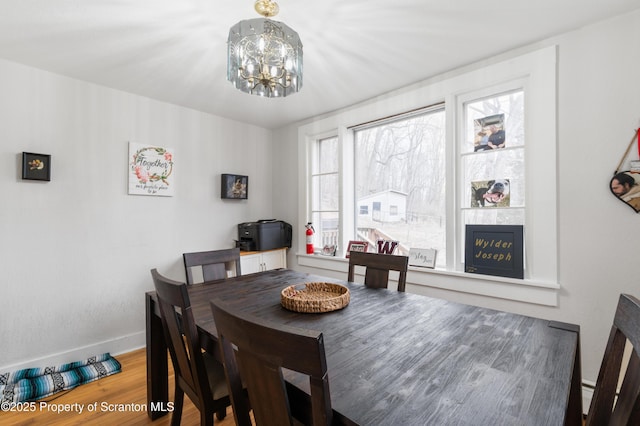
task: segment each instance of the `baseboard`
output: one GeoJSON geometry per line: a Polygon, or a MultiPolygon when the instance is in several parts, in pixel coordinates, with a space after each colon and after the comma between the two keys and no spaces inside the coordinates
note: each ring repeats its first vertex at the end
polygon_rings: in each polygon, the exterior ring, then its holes
{"type": "Polygon", "coordinates": [[[0,372],[7,372],[14,371],[26,368],[41,368],[51,366],[57,366],[63,364],[86,359],[86,358],[108,352],[112,355],[116,355],[128,352],[144,347],[146,343],[145,332],[140,332],[128,335],[86,346],[75,348],[68,351],[52,354],[43,357],[31,359],[20,363],[0,367],[0,372]]]}

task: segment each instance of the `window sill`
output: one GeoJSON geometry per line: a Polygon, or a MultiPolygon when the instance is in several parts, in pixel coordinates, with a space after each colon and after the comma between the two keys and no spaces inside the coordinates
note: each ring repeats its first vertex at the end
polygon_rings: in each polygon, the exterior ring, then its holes
{"type": "MultiPolygon", "coordinates": [[[[502,277],[436,269],[410,267],[407,276],[407,285],[430,287],[452,291],[479,295],[547,306],[558,306],[558,293],[560,286],[556,283],[546,282],[538,280],[526,279],[522,280],[502,277]]],[[[344,273],[345,278],[348,268],[348,259],[342,258],[318,255],[296,254],[298,265],[310,268],[344,273]]]]}

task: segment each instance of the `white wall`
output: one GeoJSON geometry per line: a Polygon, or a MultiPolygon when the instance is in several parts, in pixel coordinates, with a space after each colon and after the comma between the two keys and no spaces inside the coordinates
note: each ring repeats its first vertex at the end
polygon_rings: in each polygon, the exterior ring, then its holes
{"type": "Polygon", "coordinates": [[[37,367],[78,360],[105,351],[117,353],[144,346],[144,292],[153,289],[149,271],[153,267],[174,279],[183,280],[182,252],[232,247],[237,236],[236,223],[272,216],[272,131],[48,73],[47,72],[0,60],[0,233],[0,372],[24,366],[37,367]],[[175,197],[127,196],[128,141],[175,148],[175,197]],[[22,151],[52,154],[52,182],[22,181],[20,173],[20,155],[22,151]],[[220,173],[248,174],[250,189],[248,201],[220,200],[220,173]]]}
{"type": "MultiPolygon", "coordinates": [[[[407,290],[456,301],[572,323],[581,325],[583,377],[586,381],[595,381],[619,294],[625,292],[640,296],[640,282],[638,278],[636,255],[640,228],[640,216],[616,199],[609,191],[609,181],[633,134],[640,124],[640,79],[637,71],[640,67],[640,10],[500,56],[504,58],[549,45],[558,44],[558,162],[557,166],[559,281],[561,286],[558,307],[549,307],[467,294],[421,286],[409,286],[407,290]]],[[[293,213],[304,200],[296,199],[297,183],[280,168],[274,171],[274,183],[292,196],[276,205],[275,217],[290,212],[289,221],[298,231],[304,228],[293,213]]],[[[287,161],[293,163],[300,148],[297,127],[320,118],[278,130],[275,136],[277,151],[286,152],[287,161]]],[[[340,274],[300,267],[294,254],[289,254],[289,266],[307,271],[335,276],[340,274]]],[[[539,164],[546,169],[550,164],[539,164]]]]}

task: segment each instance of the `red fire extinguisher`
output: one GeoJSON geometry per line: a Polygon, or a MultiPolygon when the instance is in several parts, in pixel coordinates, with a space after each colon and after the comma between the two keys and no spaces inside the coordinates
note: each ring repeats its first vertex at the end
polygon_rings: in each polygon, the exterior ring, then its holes
{"type": "Polygon", "coordinates": [[[309,254],[314,254],[313,237],[314,233],[314,229],[311,222],[310,222],[305,226],[306,228],[306,253],[309,254]]]}

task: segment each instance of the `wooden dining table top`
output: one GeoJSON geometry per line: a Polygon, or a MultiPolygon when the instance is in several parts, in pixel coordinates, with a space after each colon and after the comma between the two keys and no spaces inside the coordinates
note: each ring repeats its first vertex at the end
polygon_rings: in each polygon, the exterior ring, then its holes
{"type": "MultiPolygon", "coordinates": [[[[222,281],[189,286],[189,294],[196,322],[211,351],[215,352],[217,335],[209,303],[216,298],[266,321],[323,332],[327,359],[332,406],[338,423],[368,425],[549,425],[578,424],[581,416],[580,381],[579,330],[577,326],[387,289],[372,289],[359,284],[288,270],[275,270],[237,277],[222,281]],[[280,290],[290,285],[306,282],[330,282],[344,285],[350,290],[350,304],[341,310],[315,314],[291,312],[280,304],[280,290]]],[[[308,387],[299,375],[289,373],[284,377],[300,391],[307,391],[308,387]]]]}

